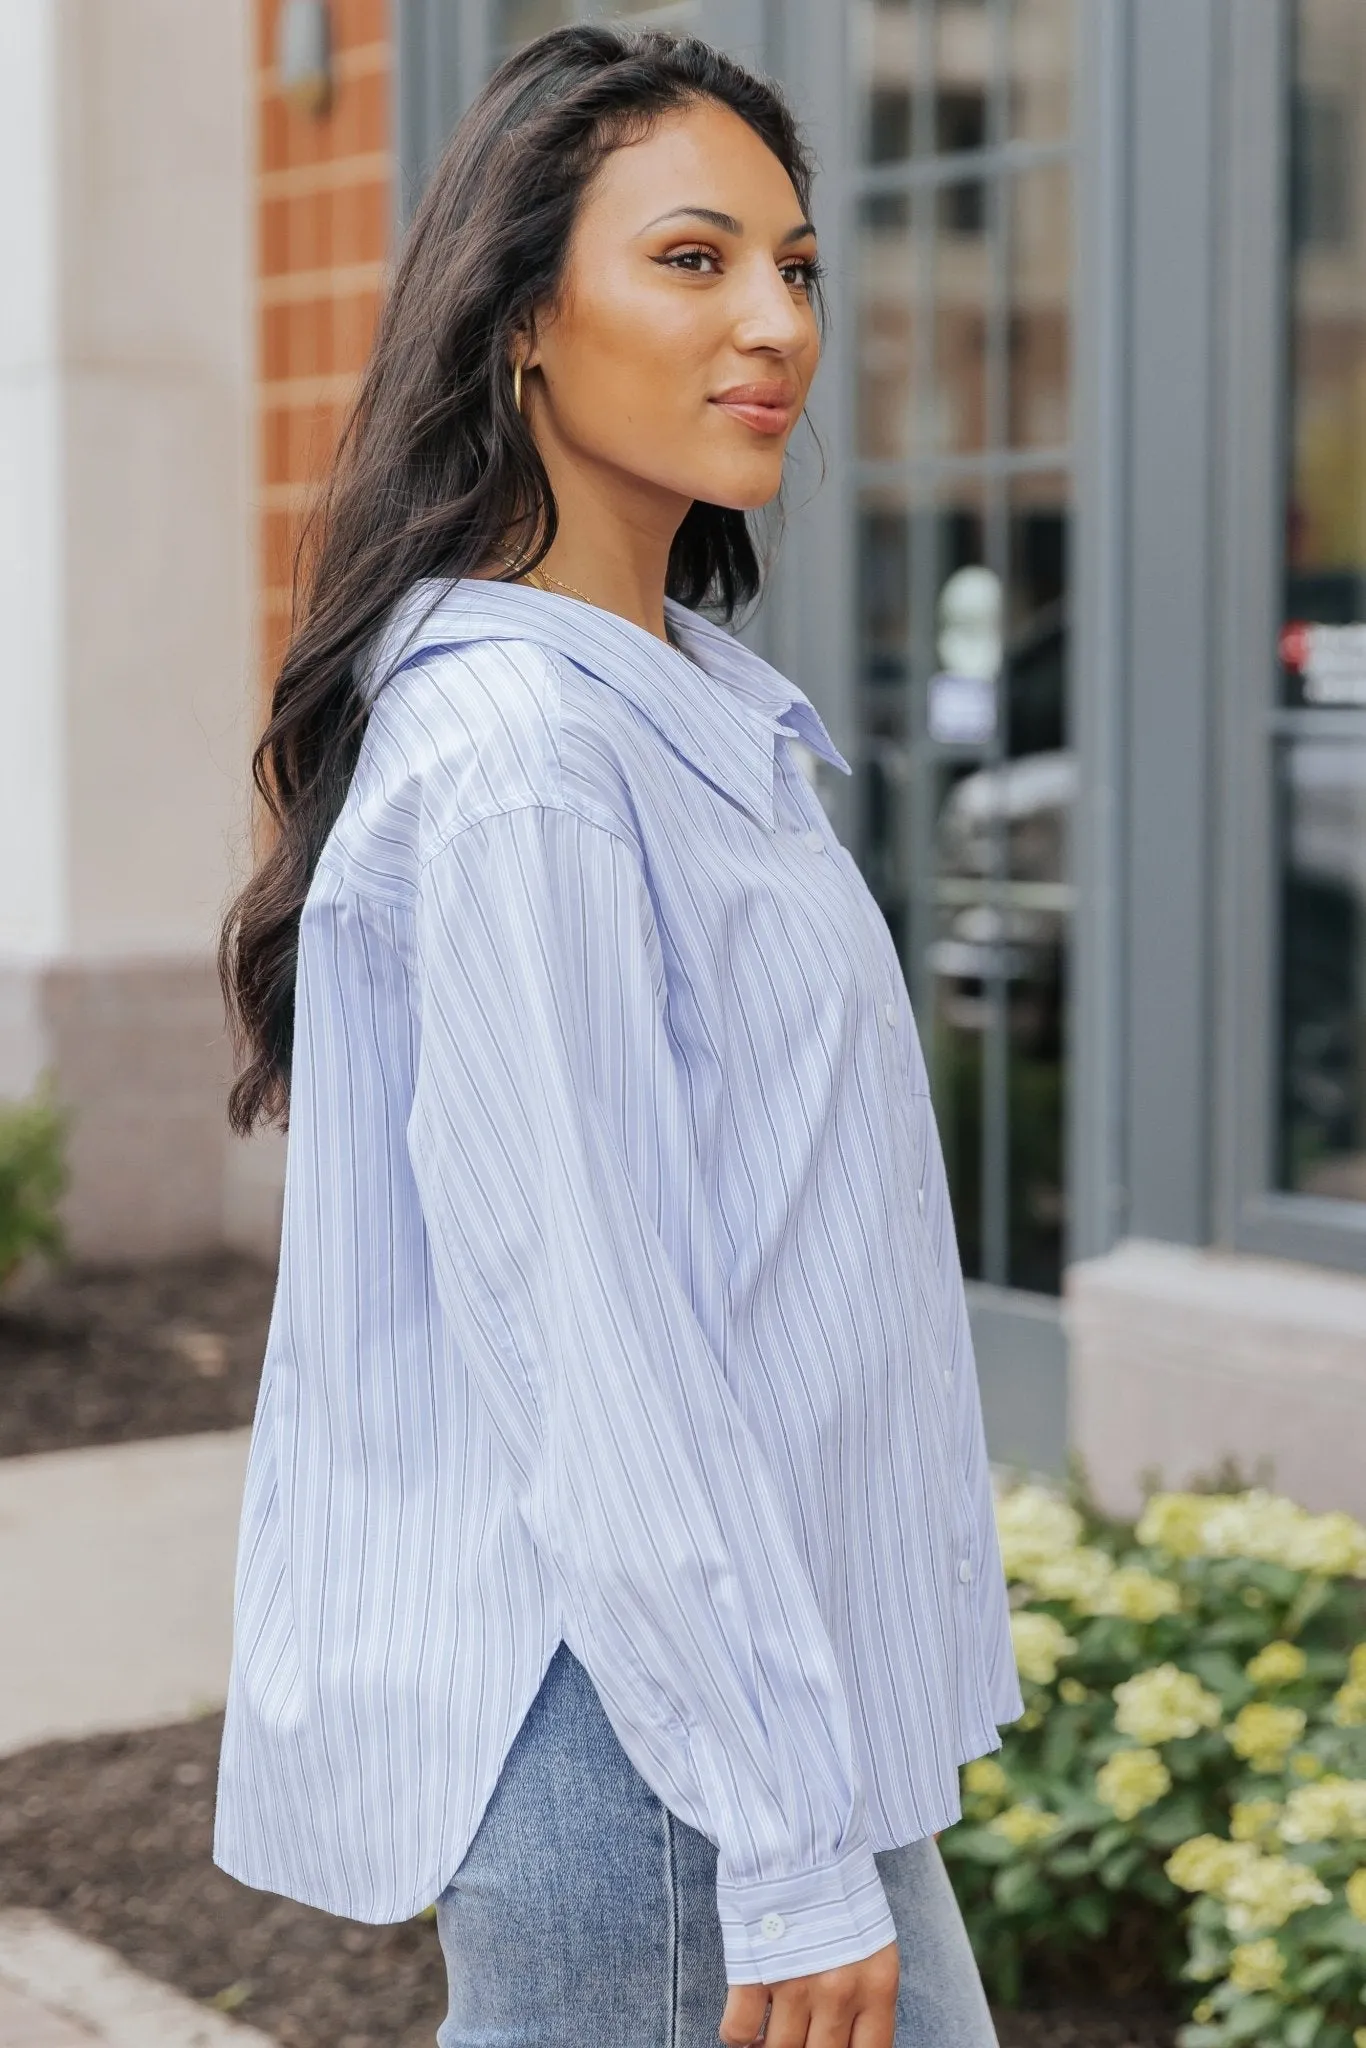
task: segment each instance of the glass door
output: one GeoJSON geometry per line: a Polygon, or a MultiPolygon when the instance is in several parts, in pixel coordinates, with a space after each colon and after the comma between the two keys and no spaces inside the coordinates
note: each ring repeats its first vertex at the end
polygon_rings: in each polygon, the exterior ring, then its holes
{"type": "Polygon", "coordinates": [[[1076,782],[1068,715],[1074,0],[849,0],[848,24],[854,132],[852,249],[856,631],[862,866],[902,954],[932,1076],[966,1275],[999,1287],[1056,1294],[1066,1250],[1065,1116],[1067,984],[1073,899],[1067,849],[1076,782]]]}
{"type": "Polygon", "coordinates": [[[1291,156],[1289,316],[1289,430],[1280,706],[1274,717],[1280,863],[1280,1019],[1278,1185],[1283,1191],[1333,1202],[1366,1203],[1366,13],[1358,0],[1297,0],[1291,156]]]}

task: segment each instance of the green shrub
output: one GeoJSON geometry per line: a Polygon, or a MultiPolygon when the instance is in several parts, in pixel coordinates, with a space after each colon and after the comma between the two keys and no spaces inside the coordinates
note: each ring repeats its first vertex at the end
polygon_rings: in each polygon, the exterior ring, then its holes
{"type": "Polygon", "coordinates": [[[1366,1529],[1345,1514],[1314,1516],[1265,1492],[1153,1495],[1136,1527],[1112,1523],[1037,1486],[1022,1485],[1001,1498],[998,1519],[1027,1712],[1005,1735],[1003,1752],[964,1769],[964,1821],[941,1840],[989,1989],[1007,2004],[1020,1998],[1026,1956],[1065,1978],[1068,1968],[1117,1995],[1170,1984],[1195,2008],[1181,2048],[1366,2048],[1366,1529]]]}
{"type": "Polygon", "coordinates": [[[21,1103],[0,1103],[0,1289],[27,1255],[34,1253],[57,1255],[64,1242],[56,1208],[66,1184],[65,1151],[66,1118],[45,1089],[21,1103]]]}

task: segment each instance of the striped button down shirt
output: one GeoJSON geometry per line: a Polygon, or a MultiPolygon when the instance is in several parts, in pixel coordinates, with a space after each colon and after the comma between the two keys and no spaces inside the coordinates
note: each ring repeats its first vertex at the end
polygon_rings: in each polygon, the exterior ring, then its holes
{"type": "Polygon", "coordinates": [[[718,1844],[717,1903],[730,1982],[771,1981],[861,1958],[895,1937],[872,1852],[925,1837],[958,1816],[958,1765],[991,1749],[1020,1709],[962,1281],[922,1054],[890,931],[801,768],[798,745],[848,772],[809,698],[719,627],[670,602],[672,646],[611,613],[540,590],[468,580],[414,588],[381,637],[366,674],[373,697],[359,764],[303,907],[280,1271],[249,1455],[213,1854],[238,1879],[366,1922],[404,1919],[441,1893],[472,1839],[511,1743],[561,1638],[586,1667],[626,1755],[669,1810],[718,1844]]]}

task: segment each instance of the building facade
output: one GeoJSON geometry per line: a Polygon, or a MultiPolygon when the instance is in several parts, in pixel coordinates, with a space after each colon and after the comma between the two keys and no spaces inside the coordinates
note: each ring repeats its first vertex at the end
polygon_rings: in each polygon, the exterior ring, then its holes
{"type": "MultiPolygon", "coordinates": [[[[598,0],[251,0],[247,67],[254,120],[256,654],[268,675],[288,629],[292,549],[364,355],[396,237],[451,128],[502,54],[548,26],[592,14],[694,28],[777,75],[795,100],[821,163],[816,207],[833,317],[807,439],[795,449],[780,566],[745,634],[809,691],[857,773],[817,783],[896,937],[921,1028],[949,1164],[994,1451],[1056,1470],[1070,1441],[1108,1501],[1128,1503],[1145,1471],[1182,1481],[1231,1457],[1313,1502],[1366,1509],[1366,735],[1366,16],[1357,0],[687,0],[623,11],[598,0]]],[[[280,1148],[227,1148],[223,1203],[229,1233],[270,1243],[280,1148]]]]}

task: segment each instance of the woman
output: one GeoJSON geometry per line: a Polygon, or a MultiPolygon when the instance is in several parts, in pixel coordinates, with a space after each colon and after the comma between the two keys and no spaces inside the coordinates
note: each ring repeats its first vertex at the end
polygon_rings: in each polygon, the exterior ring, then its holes
{"type": "Polygon", "coordinates": [[[435,1898],[451,1993],[439,2048],[694,2048],[764,2038],[775,2048],[975,2048],[995,2035],[932,1835],[957,1815],[957,1773],[1019,1709],[960,1274],[921,1055],[891,935],[799,768],[798,744],[848,770],[809,700],[697,608],[733,615],[760,583],[745,515],[772,501],[820,352],[809,168],[777,93],[699,42],[595,27],[555,32],[507,61],[457,130],[409,234],[332,486],[304,618],[282,667],[256,773],[279,829],[226,926],[222,966],[249,1058],[232,1097],[233,1123],[290,1122],[281,1271],[250,1455],[214,1857],[239,1879],[366,1921],[402,1920],[435,1898]]]}

